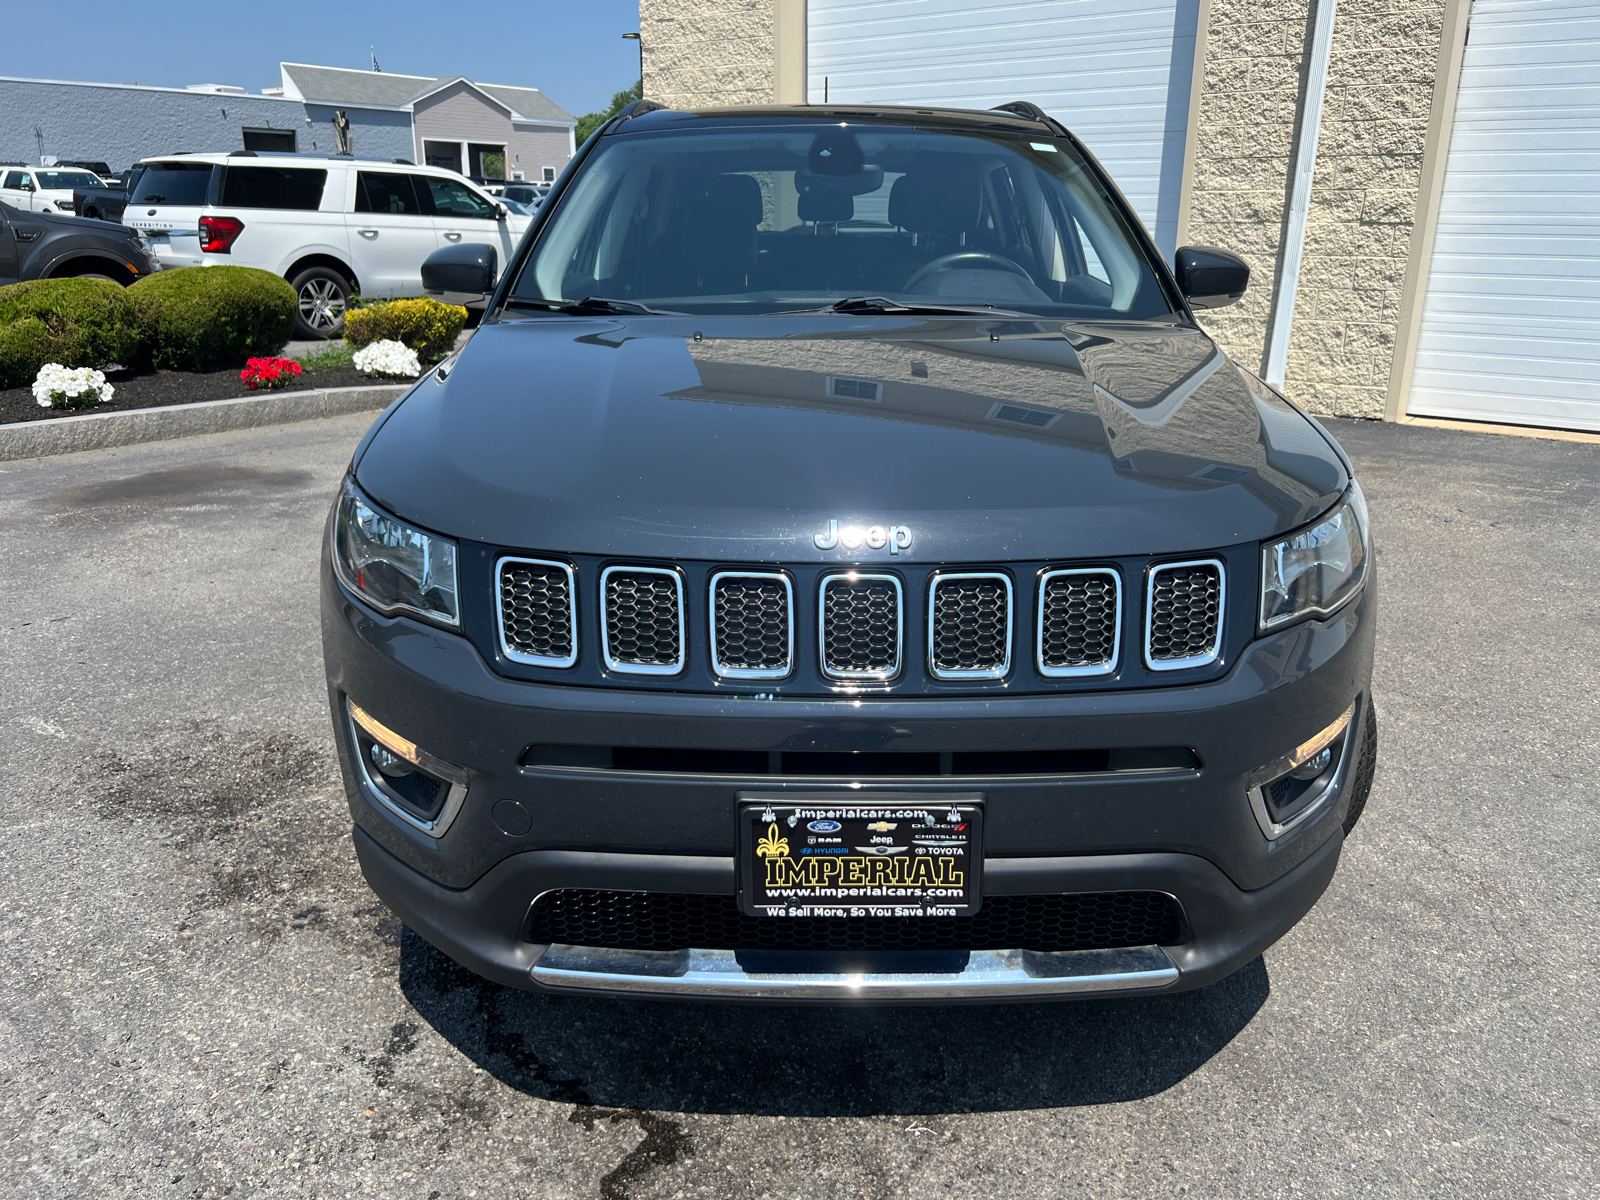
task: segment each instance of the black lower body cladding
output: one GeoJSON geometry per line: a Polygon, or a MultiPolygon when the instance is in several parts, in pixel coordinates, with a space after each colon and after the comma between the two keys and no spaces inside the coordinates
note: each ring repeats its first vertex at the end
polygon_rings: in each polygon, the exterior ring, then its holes
{"type": "MultiPolygon", "coordinates": [[[[1352,805],[1371,780],[1362,759],[1374,723],[1370,694],[1376,601],[1371,587],[1328,621],[1307,621],[1252,643],[1224,677],[1199,685],[974,699],[767,700],[756,697],[545,685],[497,676],[466,639],[405,618],[384,618],[354,600],[323,570],[323,644],[336,734],[363,872],[378,895],[423,938],[480,974],[511,986],[585,993],[797,1002],[956,1002],[1142,993],[1207,985],[1246,964],[1302,918],[1332,879],[1352,805]],[[982,797],[982,894],[1021,910],[1076,913],[1073,941],[1032,930],[1025,946],[1005,947],[960,931],[926,940],[939,951],[872,948],[911,943],[867,932],[825,952],[814,937],[729,946],[745,920],[736,912],[739,797],[780,797],[796,792],[852,803],[905,795],[982,797]],[[558,891],[587,894],[600,914],[719,913],[715,946],[694,946],[692,933],[642,935],[613,921],[562,924],[585,945],[536,942],[535,902],[558,891]],[[1252,787],[1251,774],[1294,751],[1349,711],[1353,715],[1317,792],[1274,812],[1271,786],[1252,787]],[[465,770],[436,788],[388,787],[368,730],[351,717],[351,705],[434,760],[465,770]],[[871,768],[845,775],[838,764],[871,761],[871,768]],[[618,906],[605,893],[646,893],[618,906]]],[[[962,931],[1016,927],[969,920],[962,931]]],[[[884,917],[880,921],[944,921],[946,917],[884,917]]]]}

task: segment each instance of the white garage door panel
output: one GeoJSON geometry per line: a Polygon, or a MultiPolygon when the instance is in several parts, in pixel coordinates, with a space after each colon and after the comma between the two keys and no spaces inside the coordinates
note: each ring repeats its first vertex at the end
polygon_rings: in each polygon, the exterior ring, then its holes
{"type": "Polygon", "coordinates": [[[1198,0],[1010,0],[808,0],[808,96],[811,103],[833,102],[924,104],[984,109],[1015,99],[1031,99],[1071,128],[1106,166],[1167,255],[1174,249],[1198,0]]]}
{"type": "Polygon", "coordinates": [[[1408,409],[1420,415],[1600,429],[1600,3],[1571,0],[1474,0],[1436,237],[1408,409]]]}

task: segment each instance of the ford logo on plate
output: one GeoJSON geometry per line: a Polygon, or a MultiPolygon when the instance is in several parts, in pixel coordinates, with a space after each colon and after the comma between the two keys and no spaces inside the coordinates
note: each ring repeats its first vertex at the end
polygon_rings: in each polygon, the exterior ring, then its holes
{"type": "Polygon", "coordinates": [[[831,833],[839,831],[842,827],[840,823],[836,821],[823,819],[810,822],[807,826],[808,830],[818,833],[831,833]]]}

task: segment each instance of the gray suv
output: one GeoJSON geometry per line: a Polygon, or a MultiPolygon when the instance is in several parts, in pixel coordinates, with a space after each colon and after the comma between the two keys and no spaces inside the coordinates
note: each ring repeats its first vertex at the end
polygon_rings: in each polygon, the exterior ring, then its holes
{"type": "Polygon", "coordinates": [[[585,144],[501,274],[492,247],[444,247],[422,267],[430,292],[488,305],[474,340],[390,407],[359,445],[330,515],[322,572],[324,650],[333,720],[362,868],[380,898],[431,944],[493,981],[551,992],[826,1003],[1006,1000],[1165,992],[1212,983],[1252,960],[1302,918],[1326,887],[1373,782],[1377,728],[1371,693],[1376,601],[1366,508],[1347,456],[1321,427],[1223,353],[1193,315],[1241,296],[1249,269],[1226,251],[1186,246],[1168,267],[1108,177],[1075,137],[1028,103],[988,112],[799,107],[677,113],[640,101],[585,144]]]}

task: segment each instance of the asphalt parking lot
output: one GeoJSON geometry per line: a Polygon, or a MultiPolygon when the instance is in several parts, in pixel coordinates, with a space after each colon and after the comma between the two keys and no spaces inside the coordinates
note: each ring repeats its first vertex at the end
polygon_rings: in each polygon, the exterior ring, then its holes
{"type": "Polygon", "coordinates": [[[1371,497],[1383,591],[1376,693],[1383,726],[1377,786],[1329,893],[1305,922],[1255,964],[1210,989],[1176,996],[1032,1006],[860,1011],[704,1007],[543,997],[505,990],[464,973],[403,928],[364,887],[351,850],[321,681],[314,576],[322,518],[368,415],[3,465],[0,477],[0,1194],[19,1197],[709,1197],[1590,1196],[1600,1194],[1600,977],[1593,946],[1600,919],[1600,445],[1339,422],[1371,497]]]}

